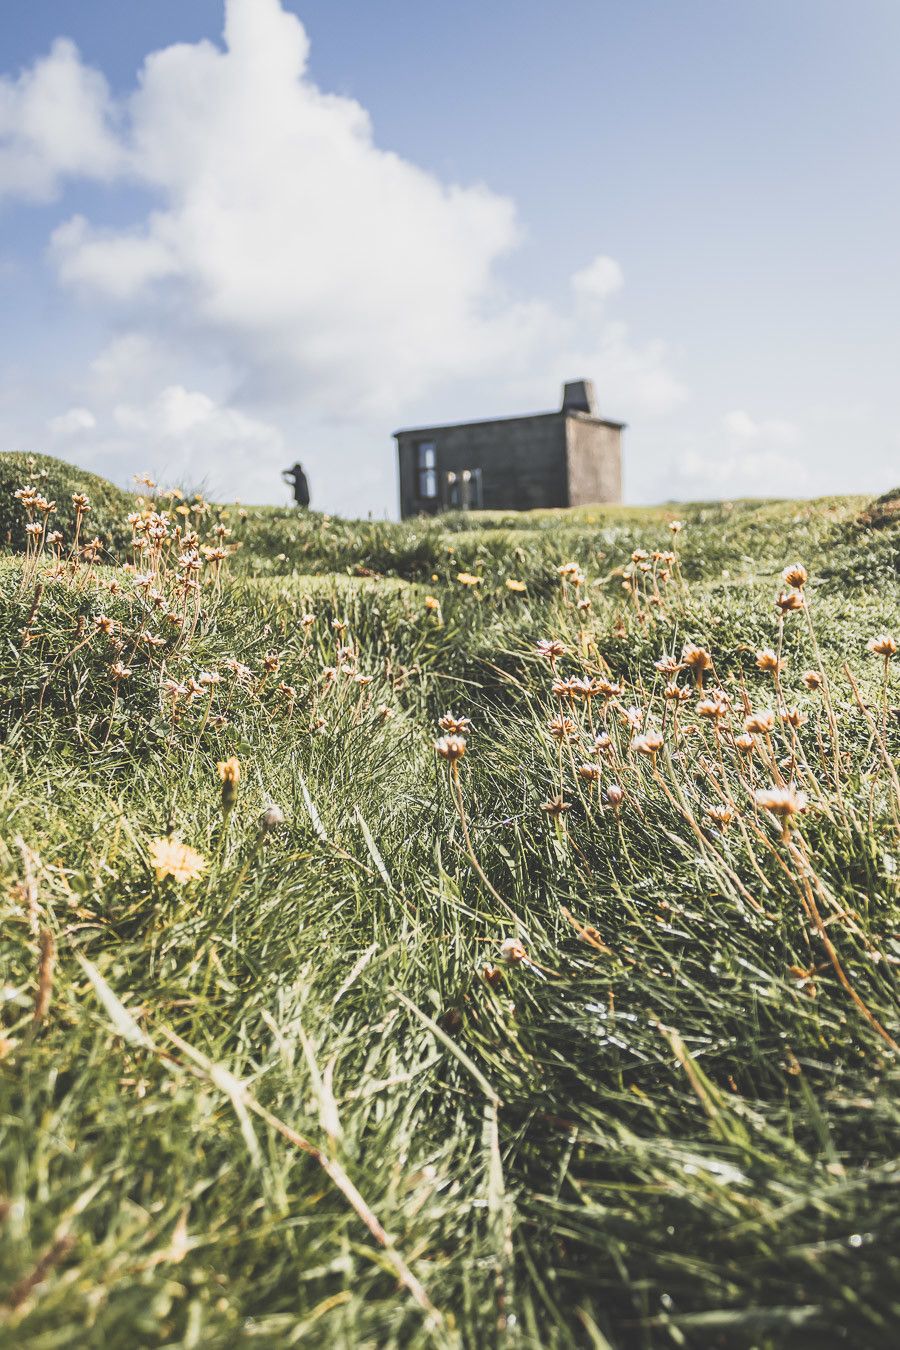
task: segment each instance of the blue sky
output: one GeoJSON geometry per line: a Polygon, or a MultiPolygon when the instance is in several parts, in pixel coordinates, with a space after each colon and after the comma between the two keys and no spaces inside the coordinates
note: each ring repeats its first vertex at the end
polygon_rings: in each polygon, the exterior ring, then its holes
{"type": "Polygon", "coordinates": [[[626,494],[630,500],[887,489],[900,475],[897,405],[900,197],[896,171],[900,106],[900,7],[891,0],[753,0],[603,0],[508,4],[230,0],[226,40],[223,0],[28,0],[0,11],[0,296],[8,317],[0,341],[0,431],[4,446],[51,450],[122,480],[142,468],[251,500],[279,499],[278,468],[298,456],[307,464],[317,505],[353,513],[395,511],[391,431],[397,426],[553,407],[563,377],[593,376],[604,412],[627,421],[626,494]]]}

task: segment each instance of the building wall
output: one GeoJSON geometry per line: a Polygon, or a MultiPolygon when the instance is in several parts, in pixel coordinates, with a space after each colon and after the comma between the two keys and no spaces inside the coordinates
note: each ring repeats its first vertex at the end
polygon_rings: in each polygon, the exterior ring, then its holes
{"type": "Polygon", "coordinates": [[[569,505],[578,506],[599,503],[620,503],[622,498],[621,449],[621,428],[576,415],[567,417],[567,461],[569,505]]]}
{"type": "Polygon", "coordinates": [[[559,412],[455,426],[400,432],[398,438],[401,508],[401,517],[443,509],[443,502],[423,502],[418,499],[417,446],[422,440],[435,442],[439,490],[443,489],[443,474],[468,469],[482,469],[482,508],[519,510],[568,505],[567,476],[566,417],[559,412]]]}

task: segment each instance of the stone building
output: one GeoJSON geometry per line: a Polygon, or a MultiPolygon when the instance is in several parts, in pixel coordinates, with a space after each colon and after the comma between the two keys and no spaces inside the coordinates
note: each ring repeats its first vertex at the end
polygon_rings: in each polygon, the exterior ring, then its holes
{"type": "Polygon", "coordinates": [[[401,518],[458,509],[515,510],[621,502],[621,438],[624,425],[598,416],[592,382],[583,379],[565,384],[562,405],[559,411],[458,424],[407,429],[393,433],[398,445],[401,518]]]}

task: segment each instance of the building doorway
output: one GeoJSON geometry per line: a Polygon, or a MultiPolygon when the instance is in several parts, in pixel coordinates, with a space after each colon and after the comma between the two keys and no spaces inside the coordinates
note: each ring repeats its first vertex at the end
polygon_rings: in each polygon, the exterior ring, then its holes
{"type": "Polygon", "coordinates": [[[483,509],[482,480],[482,472],[480,468],[444,472],[444,498],[446,509],[464,511],[483,509]]]}

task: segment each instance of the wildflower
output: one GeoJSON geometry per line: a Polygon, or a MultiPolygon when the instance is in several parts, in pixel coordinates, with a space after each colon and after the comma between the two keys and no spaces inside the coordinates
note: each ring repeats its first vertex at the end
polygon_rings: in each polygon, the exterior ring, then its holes
{"type": "Polygon", "coordinates": [[[595,755],[609,752],[612,748],[612,740],[608,733],[603,732],[596,735],[593,747],[595,755]]]}
{"type": "Polygon", "coordinates": [[[683,648],[681,660],[683,665],[688,667],[693,673],[698,684],[702,686],[704,672],[712,667],[712,657],[707,650],[688,642],[683,648]]]}
{"type": "Polygon", "coordinates": [[[592,601],[587,598],[583,598],[577,602],[577,608],[580,612],[585,613],[591,609],[592,601]]]}
{"type": "Polygon", "coordinates": [[[706,808],[705,815],[711,822],[719,828],[724,831],[734,818],[734,811],[729,807],[722,805],[716,805],[706,808]]]}
{"type": "Polygon", "coordinates": [[[566,647],[559,639],[540,639],[535,645],[535,649],[538,654],[548,660],[552,667],[556,662],[566,651],[566,647]]]}
{"type": "Polygon", "coordinates": [[[90,511],[91,507],[90,500],[86,494],[78,493],[74,493],[71,499],[77,514],[82,515],[90,511]]]}
{"type": "Polygon", "coordinates": [[[454,764],[466,754],[466,740],[460,735],[445,735],[437,740],[434,744],[434,748],[438,755],[452,764],[454,764]]]}
{"type": "Polygon", "coordinates": [[[673,520],[669,522],[669,529],[673,535],[678,535],[684,527],[684,522],[680,520],[673,520]]]}
{"type": "Polygon", "coordinates": [[[234,755],[227,760],[218,762],[217,767],[222,786],[221,791],[221,800],[223,815],[227,817],[236,803],[241,773],[239,760],[234,755]]]}
{"type": "Polygon", "coordinates": [[[555,819],[571,809],[570,804],[566,802],[562,796],[558,795],[541,803],[540,810],[555,819]]]}
{"type": "Polygon", "coordinates": [[[747,716],[744,721],[745,731],[749,733],[768,734],[774,730],[775,724],[775,714],[769,710],[765,710],[747,716]]]}
{"type": "Polygon", "coordinates": [[[585,763],[578,766],[577,772],[582,779],[591,783],[595,783],[600,780],[602,772],[601,767],[595,763],[585,763]]]}
{"type": "Polygon", "coordinates": [[[621,710],[621,719],[623,723],[634,731],[638,731],[642,728],[644,716],[643,710],[635,705],[626,709],[621,710]]]}
{"type": "Polygon", "coordinates": [[[549,720],[547,725],[551,736],[560,744],[573,739],[577,736],[577,729],[573,719],[563,715],[558,715],[549,720]]]}
{"type": "Polygon", "coordinates": [[[430,595],[425,597],[424,604],[426,610],[431,611],[435,611],[439,610],[440,606],[438,599],[435,597],[430,595]]]}
{"type": "Polygon", "coordinates": [[[568,682],[572,692],[572,698],[582,698],[589,703],[595,694],[600,694],[599,680],[589,679],[584,675],[582,679],[577,675],[568,682]]]}
{"type": "Polygon", "coordinates": [[[201,854],[189,846],[173,838],[160,838],[151,841],[149,848],[150,862],[155,871],[157,881],[161,881],[170,875],[178,885],[189,883],[197,878],[207,865],[206,861],[201,854]]]}
{"type": "Polygon", "coordinates": [[[482,969],[481,973],[482,977],[487,984],[494,986],[498,984],[502,979],[502,972],[498,966],[491,964],[485,964],[482,969]]]}
{"type": "Polygon", "coordinates": [[[605,795],[608,805],[613,808],[617,808],[621,804],[624,799],[625,793],[621,786],[615,783],[608,785],[605,795]]]}
{"type": "Polygon", "coordinates": [[[116,661],[110,667],[110,673],[114,681],[118,683],[126,680],[132,676],[132,668],[127,666],[120,661],[116,661]]]}
{"type": "Polygon", "coordinates": [[[635,738],[632,742],[631,748],[641,754],[655,757],[664,744],[664,738],[658,731],[650,731],[645,734],[635,738]]]}
{"type": "Polygon", "coordinates": [[[808,719],[806,714],[796,707],[792,707],[783,711],[780,715],[783,722],[796,729],[803,725],[808,719]]]}
{"type": "Polygon", "coordinates": [[[520,580],[512,578],[506,578],[505,583],[506,589],[515,593],[523,593],[527,590],[526,583],[520,580]]]}
{"type": "Polygon", "coordinates": [[[680,686],[674,681],[667,683],[664,689],[664,696],[667,700],[688,701],[692,696],[690,688],[680,686]]]}
{"type": "Polygon", "coordinates": [[[565,578],[572,578],[581,573],[580,565],[576,562],[568,562],[557,567],[557,572],[560,577],[565,578]]]}
{"type": "Polygon", "coordinates": [[[201,549],[204,559],[208,562],[221,562],[228,558],[228,552],[224,548],[205,545],[201,549]]]}
{"type": "Polygon", "coordinates": [[[503,940],[500,946],[500,958],[506,965],[515,965],[527,960],[527,952],[521,940],[510,937],[503,940]]]}
{"type": "Polygon", "coordinates": [[[667,654],[654,662],[655,669],[662,674],[671,676],[676,674],[682,668],[682,664],[672,655],[667,654]]]}
{"type": "Polygon", "coordinates": [[[301,626],[305,629],[309,629],[315,622],[315,615],[312,613],[305,613],[300,620],[301,626]]]}
{"type": "Polygon", "coordinates": [[[696,709],[698,716],[714,720],[722,719],[727,716],[729,708],[729,699],[720,691],[716,691],[712,696],[699,700],[696,709]]]}
{"type": "Polygon", "coordinates": [[[790,838],[790,821],[792,817],[805,809],[807,805],[807,795],[788,786],[757,790],[754,794],[756,805],[779,818],[782,823],[782,840],[787,843],[790,838]]]}
{"type": "Polygon", "coordinates": [[[41,524],[37,522],[32,522],[25,525],[25,533],[35,538],[40,537],[43,532],[43,528],[41,524]]]}
{"type": "Polygon", "coordinates": [[[457,574],[456,580],[464,586],[474,588],[481,584],[484,578],[464,571],[457,574]]]}
{"type": "Polygon", "coordinates": [[[465,716],[457,716],[448,711],[438,720],[438,726],[448,735],[463,736],[470,734],[472,727],[471,720],[465,716]]]}
{"type": "Polygon", "coordinates": [[[780,673],[784,666],[784,660],[778,658],[774,650],[767,648],[759,651],[756,655],[756,665],[759,670],[763,672],[769,672],[780,673]]]}
{"type": "Polygon", "coordinates": [[[637,549],[632,552],[631,558],[634,563],[641,563],[647,561],[651,555],[645,550],[641,549],[637,549]]]}
{"type": "Polygon", "coordinates": [[[814,692],[821,688],[824,682],[822,674],[815,670],[808,670],[802,674],[801,679],[810,692],[814,692]]]}
{"type": "Polygon", "coordinates": [[[753,735],[748,733],[743,733],[735,738],[734,745],[743,754],[751,754],[755,747],[755,741],[753,735]]]}
{"type": "Polygon", "coordinates": [[[886,633],[882,633],[877,636],[869,640],[866,645],[868,651],[874,654],[882,656],[888,661],[897,653],[897,643],[893,636],[886,633]]]}
{"type": "Polygon", "coordinates": [[[559,699],[570,699],[574,697],[574,691],[573,689],[574,679],[562,679],[555,680],[551,686],[551,692],[553,696],[559,699]]]}
{"type": "Polygon", "coordinates": [[[277,673],[280,668],[281,662],[281,658],[277,653],[269,652],[263,659],[262,663],[263,669],[266,674],[277,673]]]}
{"type": "Polygon", "coordinates": [[[776,599],[776,607],[781,611],[782,615],[802,609],[804,604],[804,600],[802,594],[797,591],[781,592],[776,599]]]}
{"type": "Polygon", "coordinates": [[[595,681],[596,692],[604,697],[609,698],[617,697],[623,693],[623,686],[619,683],[600,678],[595,681]]]}
{"type": "Polygon", "coordinates": [[[154,634],[146,628],[141,628],[135,635],[135,641],[151,647],[156,647],[165,645],[165,639],[154,634]]]}
{"type": "Polygon", "coordinates": [[[224,662],[226,669],[239,681],[245,683],[251,679],[252,675],[251,669],[234,658],[230,658],[224,662]]]}
{"type": "Polygon", "coordinates": [[[782,574],[782,579],[787,586],[802,589],[808,579],[808,574],[806,569],[801,563],[796,563],[786,567],[782,574]]]}
{"type": "Polygon", "coordinates": [[[344,631],[347,626],[346,621],[336,618],[331,621],[331,626],[334,631],[339,633],[344,631]]]}
{"type": "Polygon", "coordinates": [[[394,710],[387,705],[381,705],[377,710],[376,714],[381,721],[387,721],[394,717],[395,713],[394,710]]]}

